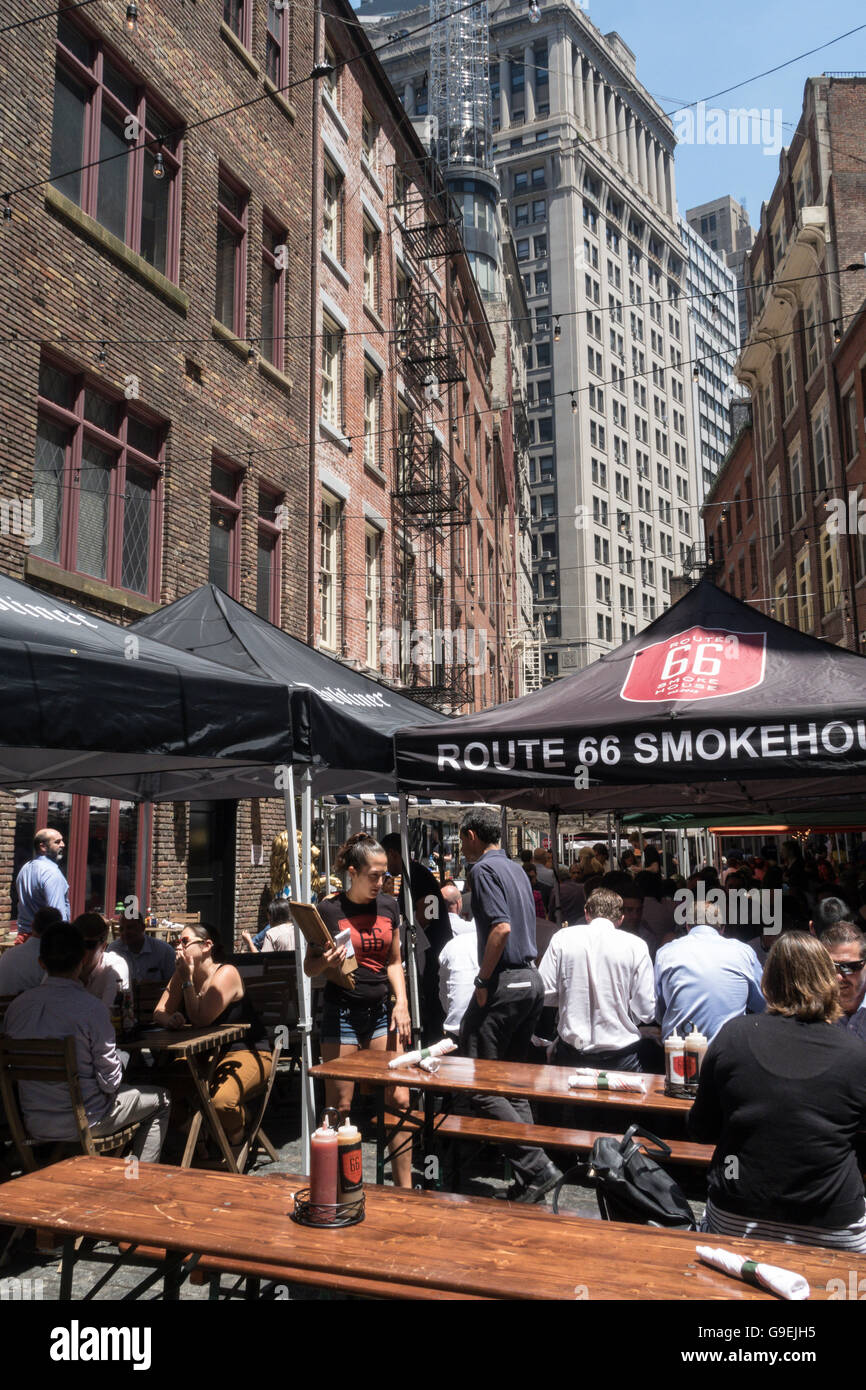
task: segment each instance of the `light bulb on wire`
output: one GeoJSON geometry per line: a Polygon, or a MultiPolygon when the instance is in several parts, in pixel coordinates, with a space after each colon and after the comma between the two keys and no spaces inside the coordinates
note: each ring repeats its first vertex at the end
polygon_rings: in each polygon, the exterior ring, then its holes
{"type": "Polygon", "coordinates": [[[135,0],[130,0],[126,7],[126,26],[129,33],[133,34],[137,32],[138,22],[138,7],[135,0]]]}
{"type": "Polygon", "coordinates": [[[164,159],[162,151],[161,142],[157,149],[152,172],[153,179],[161,180],[165,178],[165,170],[164,159]]]}
{"type": "Polygon", "coordinates": [[[554,323],[553,338],[554,342],[559,342],[561,338],[561,331],[560,316],[555,314],[554,319],[554,323]]]}
{"type": "Polygon", "coordinates": [[[577,401],[573,392],[570,396],[571,407],[572,413],[576,415],[578,408],[577,401]]]}

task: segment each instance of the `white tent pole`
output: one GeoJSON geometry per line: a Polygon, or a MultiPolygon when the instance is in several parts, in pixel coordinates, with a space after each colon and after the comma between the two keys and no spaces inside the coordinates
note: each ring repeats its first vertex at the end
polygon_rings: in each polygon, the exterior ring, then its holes
{"type": "MultiPolygon", "coordinates": [[[[296,942],[295,955],[298,995],[299,1031],[301,1035],[301,1085],[302,1153],[303,1173],[310,1173],[311,1137],[315,1124],[315,1105],[313,1081],[309,1074],[312,1063],[311,1030],[311,982],[303,970],[305,943],[300,930],[296,927],[296,942]]],[[[294,901],[302,901],[301,886],[296,852],[297,838],[293,768],[289,767],[284,796],[286,827],[289,839],[289,859],[292,893],[294,901]]]]}
{"type": "Polygon", "coordinates": [[[608,810],[606,818],[607,844],[608,858],[608,871],[612,870],[614,866],[612,840],[612,821],[611,812],[608,810]]]}
{"type": "Polygon", "coordinates": [[[414,910],[411,891],[408,819],[408,795],[399,794],[399,814],[401,845],[401,856],[405,872],[404,892],[405,912],[407,921],[406,944],[406,964],[408,976],[410,1012],[413,1033],[419,1033],[421,1026],[418,976],[416,951],[417,949],[414,910]]]}
{"type": "Polygon", "coordinates": [[[312,826],[312,776],[308,767],[302,775],[301,810],[301,841],[302,851],[301,874],[301,889],[303,901],[307,902],[311,900],[312,887],[311,882],[311,870],[312,858],[311,854],[312,826]]]}

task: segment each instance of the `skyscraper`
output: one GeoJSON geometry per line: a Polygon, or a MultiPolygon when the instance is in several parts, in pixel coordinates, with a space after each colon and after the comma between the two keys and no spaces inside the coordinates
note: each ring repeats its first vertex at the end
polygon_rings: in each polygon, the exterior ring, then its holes
{"type": "MultiPolygon", "coordinates": [[[[544,673],[549,677],[587,664],[625,639],[668,606],[671,577],[687,554],[695,533],[697,487],[689,377],[685,253],[677,222],[673,161],[674,137],[670,120],[637,80],[635,57],[617,33],[602,35],[574,0],[532,6],[515,0],[494,10],[489,19],[493,152],[533,318],[533,340],[529,350],[530,460],[536,605],[545,623],[544,673]]],[[[407,37],[382,53],[383,64],[412,116],[429,109],[431,58],[415,37],[407,37]]],[[[435,16],[426,8],[402,13],[398,21],[410,34],[435,16]]],[[[381,39],[395,32],[394,12],[378,29],[381,39]]],[[[372,18],[373,6],[362,6],[358,16],[372,18]]]]}
{"type": "Polygon", "coordinates": [[[747,210],[731,197],[725,196],[686,211],[686,221],[707,243],[712,251],[723,258],[736,277],[738,288],[738,307],[740,346],[745,342],[747,330],[747,319],[744,266],[746,256],[754,240],[754,231],[750,224],[747,210]]]}

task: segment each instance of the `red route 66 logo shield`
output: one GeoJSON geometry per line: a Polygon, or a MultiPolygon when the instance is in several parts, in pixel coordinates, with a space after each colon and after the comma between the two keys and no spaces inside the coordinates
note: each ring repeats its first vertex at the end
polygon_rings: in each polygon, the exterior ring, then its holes
{"type": "Polygon", "coordinates": [[[750,633],[694,627],[661,641],[653,643],[635,653],[621,690],[621,698],[634,702],[658,702],[716,698],[744,692],[761,684],[765,676],[766,638],[765,633],[750,633]]]}

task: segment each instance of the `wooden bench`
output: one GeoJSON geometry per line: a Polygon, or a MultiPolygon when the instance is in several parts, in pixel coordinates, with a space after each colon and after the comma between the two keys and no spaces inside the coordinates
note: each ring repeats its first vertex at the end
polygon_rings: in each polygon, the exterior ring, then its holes
{"type": "MultiPolygon", "coordinates": [[[[482,1117],[459,1115],[447,1115],[435,1127],[434,1133],[437,1137],[494,1144],[504,1147],[529,1144],[547,1149],[563,1150],[578,1154],[590,1153],[598,1138],[620,1138],[608,1133],[544,1125],[492,1120],[482,1117]]],[[[715,1146],[680,1140],[668,1139],[664,1141],[671,1151],[667,1158],[657,1157],[660,1164],[670,1163],[708,1169],[715,1146]]],[[[656,1157],[651,1147],[650,1156],[656,1157]]],[[[419,1121],[423,1122],[423,1116],[419,1115],[419,1121]]]]}

